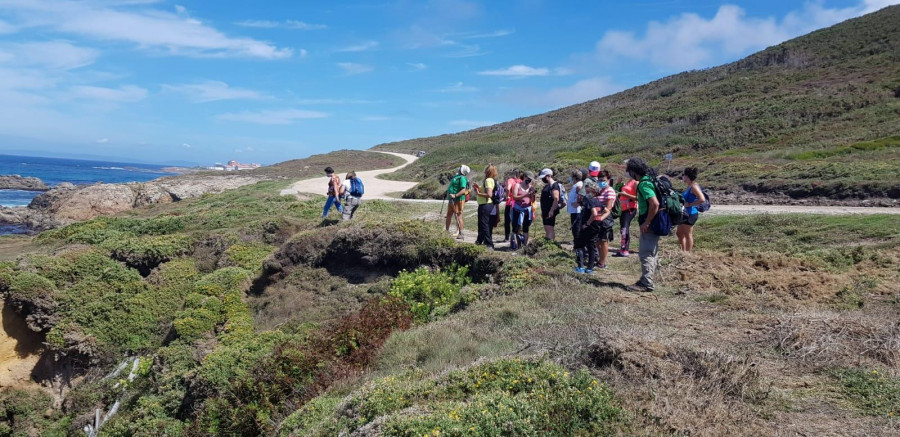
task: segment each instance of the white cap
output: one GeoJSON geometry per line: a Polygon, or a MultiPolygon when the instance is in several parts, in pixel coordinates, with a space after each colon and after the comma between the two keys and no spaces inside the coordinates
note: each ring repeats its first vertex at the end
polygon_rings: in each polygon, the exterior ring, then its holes
{"type": "Polygon", "coordinates": [[[458,173],[465,176],[466,175],[470,172],[470,168],[468,166],[464,165],[463,165],[459,168],[458,173]]]}
{"type": "Polygon", "coordinates": [[[553,171],[549,168],[544,168],[540,173],[538,179],[542,179],[547,176],[553,176],[553,171]]]}
{"type": "Polygon", "coordinates": [[[601,164],[597,161],[592,161],[589,165],[589,170],[592,171],[600,171],[601,169],[601,164]]]}

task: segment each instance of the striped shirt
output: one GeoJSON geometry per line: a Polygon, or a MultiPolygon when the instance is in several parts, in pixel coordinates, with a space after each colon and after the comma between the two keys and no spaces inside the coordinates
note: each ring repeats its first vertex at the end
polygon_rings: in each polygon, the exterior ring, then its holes
{"type": "Polygon", "coordinates": [[[615,190],[608,186],[601,191],[597,198],[603,208],[606,209],[608,204],[611,199],[615,199],[617,196],[615,190]]]}

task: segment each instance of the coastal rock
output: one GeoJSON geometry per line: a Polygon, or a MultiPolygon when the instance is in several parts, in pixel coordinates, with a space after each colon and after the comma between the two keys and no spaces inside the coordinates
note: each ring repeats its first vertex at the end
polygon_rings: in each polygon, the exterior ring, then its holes
{"type": "Polygon", "coordinates": [[[18,175],[0,175],[0,189],[6,189],[30,191],[46,191],[51,188],[38,178],[32,177],[25,177],[18,175]]]}
{"type": "Polygon", "coordinates": [[[260,181],[261,179],[257,177],[227,175],[229,176],[213,176],[201,177],[193,176],[169,178],[163,179],[153,182],[171,195],[173,200],[180,200],[197,197],[209,193],[213,194],[255,183],[260,181]]]}
{"type": "Polygon", "coordinates": [[[62,223],[68,223],[90,219],[98,216],[115,214],[129,210],[134,207],[137,196],[134,190],[129,185],[107,184],[98,184],[75,190],[68,190],[72,193],[62,202],[51,204],[51,211],[56,220],[62,223]]]}

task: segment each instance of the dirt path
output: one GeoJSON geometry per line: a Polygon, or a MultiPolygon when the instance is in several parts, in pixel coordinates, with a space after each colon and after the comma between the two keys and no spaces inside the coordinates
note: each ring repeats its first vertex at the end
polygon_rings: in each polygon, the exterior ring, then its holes
{"type": "MultiPolygon", "coordinates": [[[[403,192],[415,186],[418,182],[407,182],[378,179],[379,176],[397,171],[405,167],[418,159],[417,157],[412,155],[389,152],[378,152],[392,155],[405,159],[406,163],[400,166],[393,168],[358,172],[357,176],[365,182],[365,192],[364,199],[368,200],[372,199],[393,200],[388,194],[393,193],[403,192]]],[[[328,180],[324,175],[323,177],[301,180],[296,182],[286,189],[281,191],[281,195],[294,195],[302,193],[307,194],[325,194],[328,180]]]]}
{"type": "MultiPolygon", "coordinates": [[[[849,215],[900,214],[900,208],[880,207],[819,206],[780,205],[713,205],[712,209],[704,214],[713,215],[744,215],[769,213],[773,214],[796,213],[834,215],[849,215]]],[[[405,159],[407,163],[394,168],[359,172],[357,175],[365,181],[366,187],[365,199],[375,199],[414,202],[440,203],[440,200],[402,200],[395,197],[390,197],[389,194],[403,192],[415,186],[417,182],[409,182],[378,179],[379,176],[397,171],[409,165],[417,160],[416,156],[391,152],[377,152],[393,155],[405,159]]],[[[319,178],[306,179],[296,182],[286,189],[281,191],[281,195],[314,194],[324,194],[328,179],[323,176],[319,178]]]]}

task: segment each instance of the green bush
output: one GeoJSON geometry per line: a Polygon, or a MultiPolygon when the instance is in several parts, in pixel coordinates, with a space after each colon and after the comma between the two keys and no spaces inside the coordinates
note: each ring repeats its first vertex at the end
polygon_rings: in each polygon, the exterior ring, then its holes
{"type": "Polygon", "coordinates": [[[463,296],[459,291],[470,282],[468,275],[468,267],[453,266],[449,269],[432,271],[423,267],[411,272],[402,271],[393,282],[389,295],[399,298],[407,302],[417,322],[425,322],[433,317],[447,314],[455,307],[462,303],[467,303],[473,298],[469,296],[463,296]]]}
{"type": "Polygon", "coordinates": [[[224,251],[230,265],[236,266],[252,272],[261,272],[263,260],[267,258],[272,253],[273,248],[269,246],[261,244],[234,244],[224,251]]]}
{"type": "Polygon", "coordinates": [[[888,376],[876,370],[869,371],[862,369],[840,369],[832,373],[839,381],[844,394],[849,397],[861,412],[868,415],[895,418],[900,417],[900,378],[888,376]]]}
{"type": "Polygon", "coordinates": [[[35,273],[27,272],[21,272],[12,277],[9,286],[9,293],[10,297],[16,300],[24,300],[29,301],[39,299],[52,299],[56,296],[57,292],[56,286],[48,279],[35,273]]]}
{"type": "Polygon", "coordinates": [[[515,359],[505,359],[451,372],[441,377],[431,378],[416,369],[398,377],[391,376],[373,382],[351,395],[340,406],[331,398],[310,402],[287,420],[281,430],[282,435],[333,435],[351,433],[376,420],[383,423],[382,433],[386,435],[612,435],[624,425],[624,413],[607,388],[584,370],[571,374],[561,367],[550,362],[515,359]]]}

